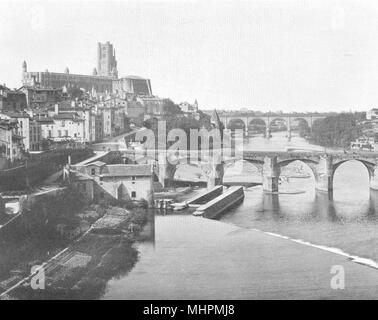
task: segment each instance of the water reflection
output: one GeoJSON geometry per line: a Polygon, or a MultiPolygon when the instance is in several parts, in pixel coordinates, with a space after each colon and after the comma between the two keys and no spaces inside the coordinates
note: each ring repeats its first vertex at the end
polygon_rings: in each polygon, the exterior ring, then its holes
{"type": "Polygon", "coordinates": [[[326,217],[328,218],[330,222],[338,222],[341,220],[340,219],[337,215],[333,199],[333,192],[328,193],[320,191],[316,191],[318,192],[315,192],[314,205],[312,212],[314,217],[326,217]]]}
{"type": "MultiPolygon", "coordinates": [[[[141,243],[138,248],[142,257],[130,274],[119,281],[110,281],[109,290],[104,298],[172,298],[197,298],[202,296],[220,298],[231,286],[224,268],[230,267],[229,277],[240,276],[235,287],[243,286],[243,290],[232,290],[233,295],[238,292],[241,297],[252,297],[257,285],[248,285],[248,281],[253,278],[255,270],[249,275],[245,277],[253,262],[260,261],[263,254],[256,249],[251,251],[249,247],[256,243],[255,238],[248,244],[249,228],[258,229],[277,233],[316,244],[339,248],[349,253],[369,258],[378,261],[378,253],[376,249],[376,239],[378,239],[377,217],[378,203],[378,191],[369,190],[369,179],[366,169],[359,163],[351,161],[340,166],[335,174],[333,194],[316,191],[312,172],[309,178],[291,178],[287,185],[287,190],[299,190],[303,193],[287,194],[270,194],[264,193],[261,186],[246,189],[244,202],[228,212],[220,218],[221,223],[191,216],[189,212],[183,212],[178,215],[158,212],[155,234],[158,245],[152,250],[141,243]],[[244,233],[236,228],[238,237],[230,237],[231,231],[226,228],[241,227],[244,233]],[[243,264],[238,260],[248,260],[247,267],[241,271],[237,268],[243,264]],[[247,246],[246,251],[240,251],[242,246],[247,246]],[[213,286],[209,285],[209,281],[214,281],[213,286]]],[[[258,137],[251,140],[249,146],[254,149],[267,150],[283,149],[288,143],[284,137],[278,137],[268,140],[258,137]]],[[[235,166],[229,175],[235,177],[238,172],[245,178],[259,173],[250,166],[244,171],[240,171],[240,167],[235,166]]],[[[303,139],[294,136],[290,144],[304,146],[310,145],[303,139]]],[[[270,281],[267,290],[271,290],[273,285],[270,281]]],[[[327,278],[330,273],[327,266],[327,278]]],[[[325,282],[329,286],[329,278],[325,282]]]]}
{"type": "Polygon", "coordinates": [[[369,209],[366,215],[367,219],[371,221],[377,221],[378,215],[377,216],[378,204],[378,191],[376,190],[372,190],[372,188],[370,192],[369,203],[369,209]]]}

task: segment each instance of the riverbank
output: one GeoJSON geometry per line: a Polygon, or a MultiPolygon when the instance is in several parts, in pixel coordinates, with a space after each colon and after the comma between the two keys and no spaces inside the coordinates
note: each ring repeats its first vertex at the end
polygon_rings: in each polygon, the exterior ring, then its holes
{"type": "Polygon", "coordinates": [[[118,207],[107,207],[104,216],[95,222],[89,231],[68,247],[43,264],[46,287],[42,290],[33,290],[30,285],[30,278],[26,278],[24,282],[11,289],[1,298],[32,299],[96,299],[102,296],[109,279],[125,275],[136,264],[138,257],[138,253],[133,244],[143,230],[147,223],[152,221],[148,217],[146,208],[136,208],[129,210],[118,207]]]}

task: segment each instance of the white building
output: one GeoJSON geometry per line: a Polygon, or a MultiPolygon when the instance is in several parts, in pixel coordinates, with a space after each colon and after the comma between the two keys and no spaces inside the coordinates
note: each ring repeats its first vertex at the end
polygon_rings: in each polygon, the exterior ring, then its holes
{"type": "Polygon", "coordinates": [[[197,113],[198,111],[198,103],[196,99],[193,104],[191,104],[187,102],[183,102],[179,104],[179,106],[184,113],[197,113]]]}
{"type": "Polygon", "coordinates": [[[84,119],[80,117],[77,113],[61,113],[54,116],[53,119],[54,124],[53,125],[53,139],[56,141],[72,140],[78,142],[84,142],[85,140],[84,119]]]}
{"type": "Polygon", "coordinates": [[[354,150],[360,150],[373,151],[377,151],[378,147],[374,137],[371,137],[364,136],[360,137],[354,141],[351,142],[351,149],[354,150]]]}
{"type": "Polygon", "coordinates": [[[369,120],[374,120],[378,119],[378,110],[377,108],[373,108],[373,109],[367,111],[366,114],[366,119],[369,120]]]}
{"type": "Polygon", "coordinates": [[[82,192],[91,200],[98,201],[115,199],[128,201],[145,199],[151,206],[153,203],[153,167],[149,164],[136,165],[122,164],[116,164],[110,165],[100,161],[98,161],[82,166],[72,166],[70,173],[71,180],[78,188],[82,192]]]}
{"type": "Polygon", "coordinates": [[[2,114],[1,113],[0,118],[5,119],[12,119],[16,120],[18,125],[16,130],[18,135],[22,137],[22,141],[24,145],[25,151],[29,151],[30,149],[30,130],[29,125],[30,119],[29,115],[25,112],[7,112],[6,114],[2,114]]]}

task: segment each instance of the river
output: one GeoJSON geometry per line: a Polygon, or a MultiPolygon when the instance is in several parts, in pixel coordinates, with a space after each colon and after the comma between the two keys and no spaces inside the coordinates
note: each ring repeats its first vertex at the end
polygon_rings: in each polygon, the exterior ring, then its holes
{"type": "MultiPolygon", "coordinates": [[[[183,214],[157,215],[155,221],[155,238],[153,243],[140,243],[138,247],[140,260],[127,276],[110,281],[104,298],[153,299],[197,299],[296,298],[377,298],[378,270],[352,262],[344,257],[348,254],[365,259],[372,267],[378,260],[378,192],[369,191],[368,171],[360,162],[350,161],[341,165],[335,173],[333,198],[315,191],[314,178],[311,171],[305,164],[293,163],[286,171],[287,175],[299,168],[302,178],[289,178],[282,182],[281,189],[299,191],[295,194],[284,194],[274,195],[264,194],[260,185],[246,190],[244,202],[221,217],[219,222],[183,214]],[[349,276],[345,291],[339,292],[329,289],[330,269],[335,264],[342,264],[349,276]]],[[[251,150],[283,150],[288,146],[312,148],[320,150],[318,146],[312,146],[305,140],[296,136],[288,143],[283,133],[274,133],[270,141],[261,137],[249,138],[247,148],[251,150]]],[[[241,161],[225,171],[225,181],[244,177],[256,181],[259,172],[250,164],[241,161]]]]}

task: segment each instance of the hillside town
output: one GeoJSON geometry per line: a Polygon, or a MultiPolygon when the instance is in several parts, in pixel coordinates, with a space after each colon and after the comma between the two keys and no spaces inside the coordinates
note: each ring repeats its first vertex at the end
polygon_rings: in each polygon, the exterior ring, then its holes
{"type": "Polygon", "coordinates": [[[287,300],[378,299],[378,92],[375,88],[378,72],[378,2],[365,0],[362,6],[350,1],[283,0],[279,1],[100,1],[0,0],[0,290],[0,300],[126,300],[126,317],[131,319],[204,317],[210,316],[242,318],[241,311],[257,313],[245,303],[239,305],[237,300],[287,300]]]}
{"type": "MultiPolygon", "coordinates": [[[[17,89],[10,89],[5,84],[0,86],[0,169],[8,168],[29,153],[36,153],[71,146],[84,146],[104,140],[131,131],[134,126],[141,127],[144,120],[164,114],[164,104],[166,100],[153,94],[150,80],[139,76],[132,76],[118,77],[116,53],[112,43],[98,43],[97,67],[93,69],[92,75],[71,74],[67,67],[63,73],[46,71],[30,72],[26,60],[22,64],[22,85],[17,89]]],[[[198,119],[198,101],[191,104],[183,101],[180,106],[185,114],[193,114],[198,119]]]]}
{"type": "MultiPolygon", "coordinates": [[[[3,249],[0,258],[0,299],[8,298],[7,292],[18,282],[30,273],[29,264],[41,259],[49,259],[69,244],[71,252],[67,255],[61,255],[56,265],[63,265],[65,260],[79,259],[69,268],[60,274],[65,277],[84,260],[100,263],[103,257],[114,245],[114,241],[123,241],[128,261],[136,261],[135,251],[130,245],[137,239],[145,238],[149,241],[153,240],[153,209],[168,190],[158,180],[155,161],[140,163],[124,157],[118,150],[120,145],[126,151],[139,143],[135,141],[135,133],[155,124],[156,119],[175,119],[182,122],[184,130],[194,123],[198,128],[205,115],[199,111],[197,99],[193,103],[183,102],[177,105],[171,99],[158,97],[152,91],[151,80],[135,75],[122,77],[118,76],[116,53],[112,43],[97,43],[97,64],[91,75],[72,74],[67,67],[63,73],[44,71],[29,71],[27,61],[22,62],[21,87],[12,89],[5,84],[0,85],[0,241],[3,249]],[[91,252],[91,246],[98,242],[105,252],[98,248],[91,252]],[[75,242],[80,243],[80,250],[75,248],[75,242]],[[111,233],[105,242],[103,237],[111,233]],[[86,236],[90,229],[92,234],[86,236]]],[[[55,270],[48,276],[51,281],[49,287],[53,291],[59,274],[55,270]]],[[[190,188],[182,188],[183,196],[190,188]]],[[[111,271],[116,263],[106,267],[111,271]]],[[[75,272],[75,277],[80,277],[80,273],[75,272]]],[[[102,279],[104,286],[108,279],[102,279]]],[[[64,290],[58,290],[61,297],[64,290]]],[[[95,263],[93,269],[99,268],[95,263]]],[[[56,293],[50,292],[50,297],[56,293]]]]}

